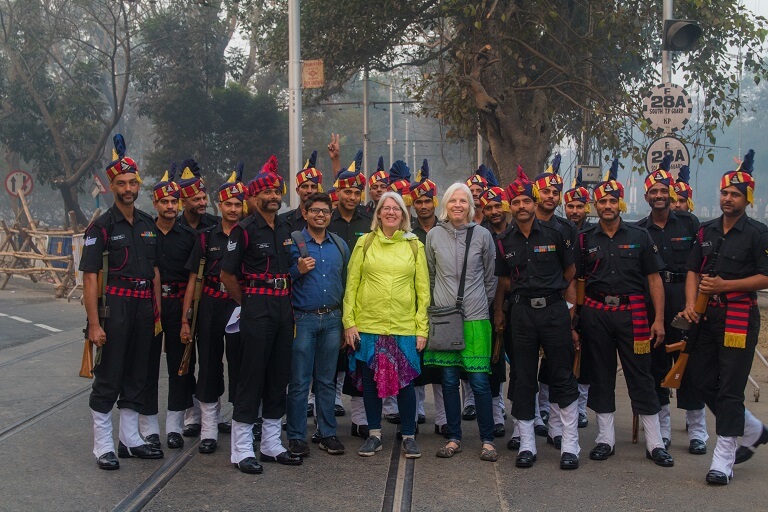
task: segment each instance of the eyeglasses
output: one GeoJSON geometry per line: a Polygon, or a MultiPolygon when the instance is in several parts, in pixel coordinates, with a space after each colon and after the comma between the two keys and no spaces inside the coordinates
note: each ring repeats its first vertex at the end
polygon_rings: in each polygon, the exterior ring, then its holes
{"type": "Polygon", "coordinates": [[[384,206],[379,210],[383,213],[390,213],[390,212],[394,213],[398,213],[402,211],[400,207],[398,206],[384,206]]]}
{"type": "Polygon", "coordinates": [[[326,208],[309,208],[308,211],[310,214],[317,215],[322,215],[326,216],[331,214],[331,210],[330,210],[326,208]]]}

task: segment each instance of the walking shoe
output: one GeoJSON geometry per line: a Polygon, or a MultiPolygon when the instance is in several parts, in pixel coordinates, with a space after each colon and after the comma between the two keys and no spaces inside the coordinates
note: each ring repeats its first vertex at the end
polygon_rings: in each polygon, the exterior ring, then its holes
{"type": "Polygon", "coordinates": [[[224,422],[219,422],[217,425],[218,432],[224,434],[230,434],[231,432],[231,423],[230,421],[226,421],[224,422]]]}
{"type": "Polygon", "coordinates": [[[555,436],[553,439],[551,436],[547,435],[547,444],[552,445],[558,450],[560,450],[562,442],[562,436],[555,436]]]}
{"type": "Polygon", "coordinates": [[[302,439],[289,439],[288,444],[288,449],[293,455],[297,455],[303,457],[307,457],[310,453],[310,449],[308,444],[302,439]]]}
{"type": "Polygon", "coordinates": [[[674,466],[674,459],[665,449],[661,448],[654,448],[652,452],[646,451],[646,457],[651,460],[656,464],[663,467],[670,467],[674,466]]]}
{"type": "Polygon", "coordinates": [[[536,436],[545,437],[549,436],[548,435],[548,429],[546,425],[535,425],[534,428],[534,432],[536,436]]]}
{"type": "Polygon", "coordinates": [[[199,453],[204,454],[211,454],[215,452],[217,448],[217,440],[208,438],[202,440],[198,446],[199,453]]]}
{"type": "Polygon", "coordinates": [[[698,455],[707,454],[707,447],[705,442],[699,439],[692,439],[689,444],[689,453],[698,455]]]}
{"type": "Polygon", "coordinates": [[[182,435],[176,432],[172,432],[167,434],[167,444],[168,448],[174,449],[178,449],[184,447],[184,441],[182,435]]]}
{"type": "Polygon", "coordinates": [[[735,464],[739,464],[748,461],[754,454],[756,450],[760,445],[768,443],[768,427],[763,426],[763,431],[759,439],[751,446],[741,446],[737,448],[736,453],[735,460],[735,464]]]}
{"type": "Polygon", "coordinates": [[[344,445],[340,442],[336,436],[331,436],[329,437],[323,438],[319,444],[319,448],[326,451],[332,455],[339,455],[344,453],[345,449],[344,445]]]}
{"type": "Polygon", "coordinates": [[[159,434],[151,434],[144,437],[144,439],[145,443],[150,446],[157,449],[161,449],[161,446],[159,434]]]}
{"type": "Polygon", "coordinates": [[[519,468],[529,468],[533,466],[537,459],[536,455],[530,451],[526,450],[519,453],[516,459],[515,465],[519,468]]]}
{"type": "Polygon", "coordinates": [[[406,459],[421,458],[421,453],[416,442],[415,438],[409,438],[411,437],[403,439],[402,448],[406,459]]]}
{"type": "Polygon", "coordinates": [[[447,424],[439,425],[435,424],[434,427],[434,433],[437,435],[441,435],[447,439],[449,435],[448,432],[447,424]]]}
{"type": "Polygon", "coordinates": [[[339,417],[345,416],[346,412],[343,406],[341,405],[335,405],[334,408],[334,416],[339,417]]]}
{"type": "Polygon", "coordinates": [[[565,470],[578,469],[579,465],[579,461],[578,457],[574,454],[565,452],[561,455],[560,464],[560,469],[565,470]]]}
{"type": "Polygon", "coordinates": [[[308,404],[307,407],[307,417],[313,417],[314,415],[314,405],[312,404],[308,404]]]}
{"type": "Polygon", "coordinates": [[[417,419],[417,424],[425,424],[426,422],[426,416],[423,414],[418,414],[417,419]]]}
{"type": "Polygon", "coordinates": [[[542,420],[545,424],[547,424],[550,416],[550,413],[547,411],[541,411],[540,414],[540,416],[542,420]]]}
{"type": "Polygon", "coordinates": [[[392,424],[400,424],[401,422],[400,414],[398,413],[393,413],[389,414],[384,414],[384,419],[388,422],[392,424]]]}
{"type": "MultiPolygon", "coordinates": [[[[396,432],[396,436],[398,440],[402,440],[403,439],[402,428],[401,426],[398,426],[396,432]]],[[[414,436],[419,434],[419,430],[418,423],[417,423],[414,436]]]]}
{"type": "Polygon", "coordinates": [[[494,425],[493,434],[494,437],[504,437],[506,434],[505,428],[504,424],[500,423],[494,425]]]}
{"type": "Polygon", "coordinates": [[[185,425],[183,429],[182,433],[184,437],[196,437],[200,435],[201,429],[201,424],[197,423],[190,423],[192,424],[185,425]]]}
{"type": "Polygon", "coordinates": [[[261,418],[257,418],[257,422],[254,425],[252,430],[254,443],[259,442],[261,441],[262,437],[262,433],[263,419],[261,418]]]}
{"type": "Polygon", "coordinates": [[[473,405],[469,405],[463,409],[462,415],[462,419],[466,421],[471,421],[476,419],[476,407],[473,405]]]}
{"type": "Polygon", "coordinates": [[[368,425],[360,425],[353,423],[351,425],[351,435],[354,437],[360,437],[366,440],[369,436],[369,429],[368,425]]]}
{"type": "Polygon", "coordinates": [[[375,453],[382,450],[382,443],[380,438],[375,436],[369,436],[358,452],[359,456],[369,457],[375,455],[375,453]]]}
{"type": "Polygon", "coordinates": [[[315,444],[318,444],[322,439],[322,438],[319,431],[317,429],[314,434],[311,437],[311,442],[315,444]]]}
{"type": "Polygon", "coordinates": [[[587,414],[585,413],[579,413],[578,416],[578,428],[585,428],[589,425],[587,414]]]}
{"type": "Polygon", "coordinates": [[[710,470],[706,476],[706,483],[714,485],[727,485],[732,478],[733,476],[732,474],[729,478],[725,473],[715,470],[710,470]]]}
{"type": "Polygon", "coordinates": [[[507,443],[507,448],[510,450],[519,450],[521,442],[521,438],[519,436],[515,436],[510,438],[507,443]]]}
{"type": "Polygon", "coordinates": [[[602,461],[607,460],[609,456],[615,455],[615,449],[606,443],[599,443],[589,452],[589,459],[598,461],[602,461]]]}

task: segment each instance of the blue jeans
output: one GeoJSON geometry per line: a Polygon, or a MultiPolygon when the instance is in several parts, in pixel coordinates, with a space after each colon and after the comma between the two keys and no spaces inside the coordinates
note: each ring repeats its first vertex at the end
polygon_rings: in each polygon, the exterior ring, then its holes
{"type": "MultiPolygon", "coordinates": [[[[491,394],[488,374],[479,372],[466,372],[469,382],[475,397],[476,416],[481,440],[484,443],[494,443],[493,431],[494,425],[491,394]]],[[[457,366],[442,367],[443,399],[449,435],[450,439],[460,441],[462,437],[461,426],[461,404],[459,387],[461,368],[457,366]]]]}
{"type": "MultiPolygon", "coordinates": [[[[361,361],[356,361],[361,366],[363,383],[363,400],[369,429],[381,429],[382,407],[382,400],[378,395],[377,385],[374,379],[374,373],[366,364],[361,361]]],[[[415,435],[416,427],[416,397],[413,382],[400,389],[397,396],[398,408],[401,419],[401,429],[402,435],[415,435]]]]}
{"type": "Polygon", "coordinates": [[[287,397],[287,438],[305,440],[307,427],[307,404],[310,385],[314,375],[315,399],[315,409],[320,435],[324,438],[336,435],[337,421],[334,413],[335,395],[335,384],[334,380],[342,333],[341,309],[322,314],[294,311],[296,334],[292,349],[291,372],[287,397]]]}

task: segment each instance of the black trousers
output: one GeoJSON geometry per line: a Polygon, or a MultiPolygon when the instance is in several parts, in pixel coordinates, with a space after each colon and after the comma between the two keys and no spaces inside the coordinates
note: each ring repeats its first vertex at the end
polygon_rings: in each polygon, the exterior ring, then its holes
{"type": "Polygon", "coordinates": [[[144,299],[106,295],[106,304],[109,309],[109,316],[105,321],[106,342],[102,349],[101,363],[94,369],[94,380],[89,401],[90,408],[97,412],[109,414],[116,402],[118,407],[140,411],[144,404],[148,374],[150,351],[154,335],[154,318],[151,299],[144,299]]]}
{"type": "MultiPolygon", "coordinates": [[[[197,352],[198,366],[198,376],[195,395],[198,400],[204,403],[216,403],[225,391],[224,370],[225,337],[228,344],[239,344],[240,333],[225,334],[225,329],[234,309],[237,305],[235,301],[227,298],[215,298],[203,293],[198,311],[197,352]]],[[[232,363],[228,357],[228,365],[232,368],[232,363]]],[[[230,376],[230,381],[234,377],[230,376]]]]}
{"type": "Polygon", "coordinates": [[[585,355],[589,356],[591,377],[588,401],[587,406],[597,413],[615,413],[615,394],[617,363],[616,355],[618,351],[625,377],[634,414],[651,415],[659,413],[660,407],[654,379],[651,373],[651,354],[634,354],[632,314],[630,310],[620,311],[600,310],[584,305],[580,321],[584,342],[589,346],[585,355]]]}
{"type": "Polygon", "coordinates": [[[726,309],[721,307],[708,307],[702,322],[698,340],[690,356],[685,374],[690,374],[696,396],[701,397],[716,417],[716,434],[723,436],[742,436],[744,428],[744,392],[752,365],[760,327],[760,316],[758,306],[752,306],[749,312],[749,320],[745,349],[724,347],[724,340],[726,309]]]}
{"type": "Polygon", "coordinates": [[[564,408],[574,402],[579,396],[577,382],[572,370],[574,351],[570,327],[571,323],[566,301],[559,301],[545,308],[535,309],[521,302],[511,304],[509,319],[514,357],[515,381],[512,402],[512,415],[519,420],[532,420],[535,416],[535,402],[539,384],[537,379],[540,347],[544,349],[547,360],[547,369],[550,385],[550,401],[564,408]]]}
{"type": "Polygon", "coordinates": [[[266,419],[279,419],[284,415],[286,407],[286,388],[289,380],[291,363],[291,351],[294,334],[294,323],[290,299],[288,296],[243,295],[241,315],[241,355],[236,395],[235,394],[233,420],[245,423],[255,423],[258,416],[259,405],[262,404],[262,416],[266,419]]]}
{"type": "Polygon", "coordinates": [[[165,344],[167,369],[169,382],[168,399],[168,411],[183,411],[192,406],[192,396],[195,392],[194,357],[190,362],[190,371],[187,375],[179,376],[178,371],[183,355],[185,345],[181,343],[180,338],[182,298],[162,298],[161,319],[163,332],[154,337],[150,350],[146,392],[143,407],[138,411],[143,415],[156,415],[158,411],[158,392],[161,356],[163,340],[165,344]]]}

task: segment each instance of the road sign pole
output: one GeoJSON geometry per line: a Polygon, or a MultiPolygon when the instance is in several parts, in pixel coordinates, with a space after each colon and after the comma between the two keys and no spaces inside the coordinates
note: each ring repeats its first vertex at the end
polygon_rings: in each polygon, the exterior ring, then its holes
{"type": "MultiPolygon", "coordinates": [[[[671,55],[669,51],[662,51],[662,71],[661,73],[662,83],[672,83],[671,62],[671,55]]],[[[663,0],[663,10],[662,33],[663,38],[664,22],[665,20],[674,18],[673,13],[673,0],[663,0]]]]}

